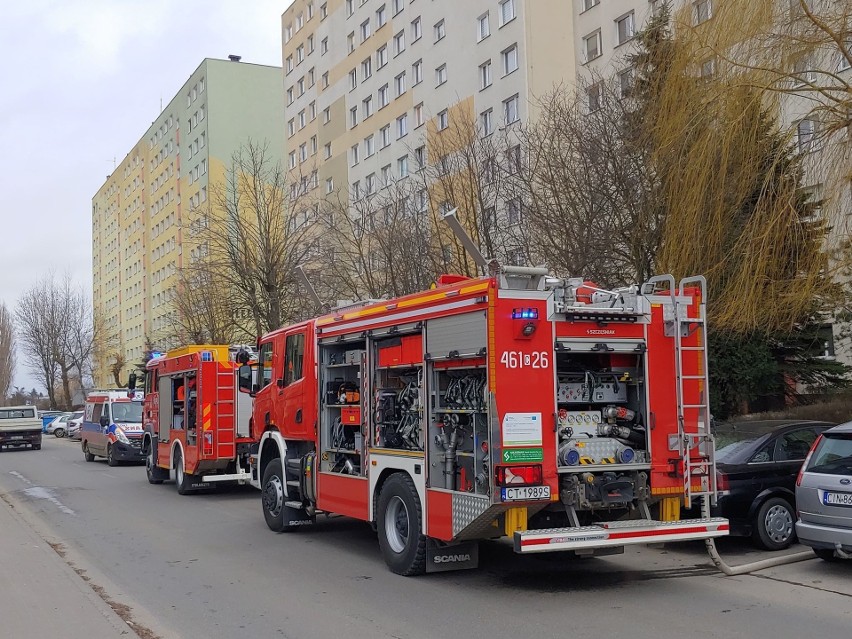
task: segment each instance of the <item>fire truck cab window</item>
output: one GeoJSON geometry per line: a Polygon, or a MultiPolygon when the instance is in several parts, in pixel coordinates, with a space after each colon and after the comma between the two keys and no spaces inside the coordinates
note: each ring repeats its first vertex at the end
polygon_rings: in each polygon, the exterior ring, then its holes
{"type": "Polygon", "coordinates": [[[285,374],[285,386],[286,386],[302,378],[305,338],[304,332],[287,336],[286,341],[285,374]]]}
{"type": "Polygon", "coordinates": [[[273,346],[272,342],[267,342],[260,347],[259,360],[261,368],[260,382],[261,388],[267,386],[272,380],[272,360],[273,346]]]}

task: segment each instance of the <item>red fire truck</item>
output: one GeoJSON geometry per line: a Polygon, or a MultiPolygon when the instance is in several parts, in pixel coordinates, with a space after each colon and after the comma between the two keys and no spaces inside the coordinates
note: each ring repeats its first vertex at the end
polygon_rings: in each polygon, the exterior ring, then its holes
{"type": "Polygon", "coordinates": [[[170,471],[174,469],[175,483],[180,494],[209,487],[218,482],[250,483],[251,477],[249,466],[251,447],[255,442],[249,431],[252,401],[249,396],[237,392],[236,358],[248,363],[250,356],[248,351],[217,345],[193,345],[171,351],[148,362],[145,379],[144,428],[142,453],[145,457],[148,482],[158,484],[170,478],[170,471]]]}
{"type": "Polygon", "coordinates": [[[609,291],[580,280],[552,278],[543,268],[497,267],[490,278],[444,277],[433,290],[333,313],[271,332],[260,339],[257,383],[252,383],[250,366],[239,367],[240,390],[254,395],[253,428],[259,444],[256,461],[266,524],[274,531],[290,531],[312,524],[318,513],[337,513],[374,524],[382,553],[391,571],[405,575],[477,566],[479,540],[508,536],[519,554],[568,550],[581,555],[617,553],[629,544],[691,540],[727,535],[729,522],[720,518],[681,520],[680,509],[696,498],[716,498],[714,446],[709,420],[705,326],[705,284],[702,276],[676,283],[671,276],[656,277],[643,285],[609,291]]]}

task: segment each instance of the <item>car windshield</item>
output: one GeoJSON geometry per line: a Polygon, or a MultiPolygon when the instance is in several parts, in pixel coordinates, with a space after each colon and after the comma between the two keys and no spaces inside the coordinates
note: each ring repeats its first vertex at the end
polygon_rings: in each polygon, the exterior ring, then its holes
{"type": "Polygon", "coordinates": [[[732,442],[724,445],[716,451],[716,460],[724,462],[729,461],[742,455],[747,455],[752,450],[752,446],[756,439],[752,437],[750,438],[732,442]]]}
{"type": "Polygon", "coordinates": [[[807,467],[807,472],[827,474],[837,474],[852,475],[852,435],[846,434],[830,434],[826,433],[813,455],[807,467]]]}
{"type": "Polygon", "coordinates": [[[117,402],[112,404],[112,413],[113,421],[117,423],[126,422],[142,423],[142,403],[134,401],[132,402],[117,402]]]}
{"type": "Polygon", "coordinates": [[[69,420],[75,420],[80,418],[83,416],[83,412],[74,412],[69,418],[69,420]]]}

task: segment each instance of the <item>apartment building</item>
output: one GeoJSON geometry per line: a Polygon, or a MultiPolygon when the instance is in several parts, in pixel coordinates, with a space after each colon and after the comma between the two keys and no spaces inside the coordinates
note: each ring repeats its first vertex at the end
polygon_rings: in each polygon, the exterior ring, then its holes
{"type": "Polygon", "coordinates": [[[482,136],[535,116],[535,96],[544,95],[557,83],[573,83],[575,71],[571,4],[561,0],[330,0],[296,0],[282,15],[286,132],[286,161],[291,174],[291,196],[312,193],[318,198],[343,191],[352,201],[375,192],[392,181],[404,180],[429,158],[429,151],[443,131],[453,126],[454,121],[476,122],[482,136]]]}
{"type": "Polygon", "coordinates": [[[268,144],[269,156],[281,162],[283,135],[281,68],[240,62],[239,56],[230,56],[230,60],[204,59],[103,184],[92,199],[93,304],[96,320],[104,342],[95,356],[95,385],[104,386],[114,383],[112,369],[119,363],[121,380],[142,360],[147,343],[165,349],[176,290],[178,270],[189,260],[203,257],[205,247],[193,239],[193,229],[206,224],[207,201],[215,187],[223,185],[232,154],[249,140],[268,144]]]}

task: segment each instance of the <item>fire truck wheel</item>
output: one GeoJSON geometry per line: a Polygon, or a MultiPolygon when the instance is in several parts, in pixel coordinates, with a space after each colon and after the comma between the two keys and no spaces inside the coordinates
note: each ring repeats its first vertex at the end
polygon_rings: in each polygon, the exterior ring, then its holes
{"type": "Polygon", "coordinates": [[[262,487],[262,502],[264,517],[267,525],[273,532],[289,532],[295,529],[295,526],[288,526],[284,524],[285,509],[284,504],[285,499],[284,490],[284,476],[280,457],[268,462],[263,474],[262,487]]]}
{"type": "Polygon", "coordinates": [[[115,458],[114,447],[110,444],[108,444],[106,454],[107,462],[110,467],[114,467],[119,465],[119,461],[115,458]]]}
{"type": "Polygon", "coordinates": [[[175,452],[174,470],[175,468],[175,483],[177,488],[177,492],[181,495],[185,495],[189,493],[192,484],[191,475],[185,472],[184,464],[180,450],[178,448],[175,452]]]}
{"type": "Polygon", "coordinates": [[[405,576],[419,575],[425,573],[427,537],[422,534],[422,509],[415,485],[407,474],[398,473],[391,476],[383,486],[379,497],[378,510],[378,531],[379,545],[386,563],[392,572],[405,576]]]}
{"type": "Polygon", "coordinates": [[[162,469],[157,468],[157,461],[156,457],[157,451],[157,446],[155,442],[151,441],[148,446],[148,451],[146,457],[146,472],[147,478],[150,484],[162,484],[164,479],[160,476],[162,473],[162,469]]]}
{"type": "Polygon", "coordinates": [[[94,462],[95,458],[94,454],[90,453],[87,442],[84,442],[82,445],[84,456],[86,462],[94,462]]]}
{"type": "Polygon", "coordinates": [[[758,510],[753,523],[753,538],[758,545],[768,550],[780,550],[789,547],[795,539],[795,524],[796,518],[794,510],[788,501],[779,497],[774,497],[765,501],[758,510]]]}

